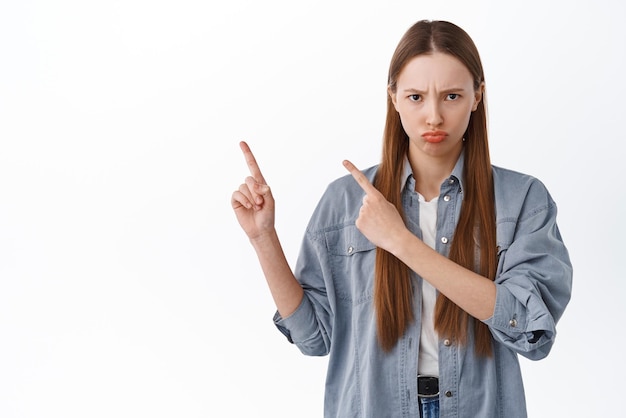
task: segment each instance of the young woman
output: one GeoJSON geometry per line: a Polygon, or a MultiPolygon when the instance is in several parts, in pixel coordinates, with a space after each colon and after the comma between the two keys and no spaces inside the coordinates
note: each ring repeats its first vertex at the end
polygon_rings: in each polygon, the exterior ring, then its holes
{"type": "Polygon", "coordinates": [[[525,398],[517,354],[536,360],[547,356],[555,340],[555,326],[569,301],[573,270],[556,222],[556,205],[542,183],[533,177],[491,165],[488,147],[482,63],[473,41],[460,27],[445,21],[419,21],[406,32],[392,57],[388,80],[388,106],[381,163],[362,172],[347,160],[343,164],[350,173],[330,184],[311,217],[294,273],[289,267],[274,228],[274,198],[247,143],[240,143],[251,174],[232,196],[231,203],[240,224],[255,249],[277,307],[276,326],[306,355],[329,355],[324,409],[326,417],[492,417],[513,418],[526,416],[525,398]]]}

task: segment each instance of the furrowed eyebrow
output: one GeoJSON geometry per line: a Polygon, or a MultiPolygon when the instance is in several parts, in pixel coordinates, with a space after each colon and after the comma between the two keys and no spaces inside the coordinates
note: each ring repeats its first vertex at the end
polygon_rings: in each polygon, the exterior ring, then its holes
{"type": "Polygon", "coordinates": [[[405,93],[424,94],[423,93],[425,92],[416,89],[410,88],[409,89],[405,89],[404,92],[405,93]]]}
{"type": "MultiPolygon", "coordinates": [[[[439,92],[442,94],[447,94],[465,91],[466,90],[460,87],[450,87],[439,92]]],[[[404,93],[415,94],[425,94],[425,92],[417,89],[411,88],[409,88],[404,90],[403,89],[404,93]]]]}

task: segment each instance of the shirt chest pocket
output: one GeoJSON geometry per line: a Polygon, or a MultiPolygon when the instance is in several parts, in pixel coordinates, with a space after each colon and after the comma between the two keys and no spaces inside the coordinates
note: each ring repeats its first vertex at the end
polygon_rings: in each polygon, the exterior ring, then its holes
{"type": "Polygon", "coordinates": [[[353,225],[348,225],[343,227],[326,232],[325,237],[328,250],[331,270],[337,299],[343,303],[360,304],[371,300],[373,296],[373,288],[376,253],[376,246],[372,243],[353,225]]]}

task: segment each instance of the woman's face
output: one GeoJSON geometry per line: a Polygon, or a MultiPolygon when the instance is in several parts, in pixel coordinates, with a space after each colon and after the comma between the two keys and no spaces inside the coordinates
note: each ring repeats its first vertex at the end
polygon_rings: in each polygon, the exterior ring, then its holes
{"type": "Polygon", "coordinates": [[[447,157],[455,162],[462,149],[462,139],[468,125],[471,112],[476,110],[482,96],[483,85],[475,92],[473,79],[468,69],[456,58],[448,54],[437,52],[436,53],[418,56],[410,60],[398,76],[395,93],[389,92],[396,110],[399,114],[402,125],[410,140],[410,153],[418,152],[435,157],[447,157]]]}

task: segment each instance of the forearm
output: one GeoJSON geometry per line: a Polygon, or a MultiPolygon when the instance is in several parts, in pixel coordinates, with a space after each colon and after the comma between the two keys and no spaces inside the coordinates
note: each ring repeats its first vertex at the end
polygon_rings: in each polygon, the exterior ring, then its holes
{"type": "Polygon", "coordinates": [[[496,287],[492,281],[472,271],[461,266],[430,248],[418,238],[407,230],[399,239],[397,244],[391,252],[409,267],[443,294],[472,316],[480,320],[488,319],[493,315],[496,297],[496,287]]]}
{"type": "Polygon", "coordinates": [[[296,279],[289,265],[275,230],[272,232],[251,240],[252,245],[255,250],[268,285],[278,311],[282,317],[286,317],[290,315],[297,309],[301,302],[303,297],[303,289],[296,279]]]}

